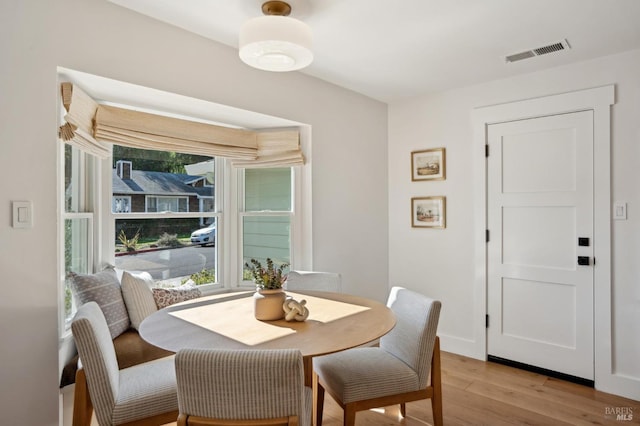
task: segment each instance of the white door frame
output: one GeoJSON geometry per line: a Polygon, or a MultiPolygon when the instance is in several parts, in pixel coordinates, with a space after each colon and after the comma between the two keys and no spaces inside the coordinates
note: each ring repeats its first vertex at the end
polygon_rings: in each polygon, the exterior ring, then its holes
{"type": "Polygon", "coordinates": [[[488,124],[587,110],[593,110],[594,128],[594,255],[596,262],[594,266],[594,305],[595,379],[596,387],[603,390],[616,388],[620,385],[614,376],[612,357],[611,267],[611,234],[610,139],[610,107],[615,101],[615,91],[613,85],[601,87],[509,103],[477,108],[472,113],[474,137],[473,154],[474,174],[474,241],[475,253],[474,306],[475,328],[474,332],[478,359],[487,359],[487,333],[485,325],[485,316],[487,312],[487,249],[486,240],[487,218],[487,175],[485,149],[488,124]]]}

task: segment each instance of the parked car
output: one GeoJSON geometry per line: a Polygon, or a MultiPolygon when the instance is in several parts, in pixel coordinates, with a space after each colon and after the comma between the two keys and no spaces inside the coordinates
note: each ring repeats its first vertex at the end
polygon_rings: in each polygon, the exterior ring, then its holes
{"type": "Polygon", "coordinates": [[[216,226],[215,222],[206,227],[197,230],[192,233],[190,238],[192,244],[211,245],[215,245],[216,230],[216,226]]]}

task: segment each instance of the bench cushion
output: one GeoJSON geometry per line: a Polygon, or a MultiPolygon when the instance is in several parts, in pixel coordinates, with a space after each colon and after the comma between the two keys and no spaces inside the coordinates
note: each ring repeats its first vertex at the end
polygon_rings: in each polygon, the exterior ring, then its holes
{"type": "MultiPolygon", "coordinates": [[[[123,369],[146,362],[172,355],[173,353],[152,345],[143,340],[135,329],[129,329],[114,339],[113,341],[116,353],[119,369],[123,369]]],[[[62,374],[60,388],[64,387],[75,382],[75,377],[78,366],[78,357],[77,355],[65,365],[62,374]]]]}

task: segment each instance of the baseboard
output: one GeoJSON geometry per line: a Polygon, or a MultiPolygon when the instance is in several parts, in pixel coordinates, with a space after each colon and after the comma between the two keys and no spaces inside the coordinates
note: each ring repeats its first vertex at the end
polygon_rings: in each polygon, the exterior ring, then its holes
{"type": "Polygon", "coordinates": [[[492,355],[488,355],[488,361],[493,362],[528,371],[567,381],[594,388],[594,381],[563,373],[527,364],[498,357],[492,355]]]}

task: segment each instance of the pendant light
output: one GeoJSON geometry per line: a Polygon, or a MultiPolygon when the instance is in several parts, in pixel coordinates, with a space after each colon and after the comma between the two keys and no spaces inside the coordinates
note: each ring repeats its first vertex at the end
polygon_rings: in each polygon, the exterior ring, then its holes
{"type": "Polygon", "coordinates": [[[313,61],[312,42],[312,35],[310,27],[304,22],[288,16],[291,12],[291,6],[283,1],[267,1],[261,6],[264,16],[253,18],[244,23],[240,30],[239,39],[239,56],[243,62],[255,68],[267,71],[282,72],[299,70],[309,65],[313,61]]]}

